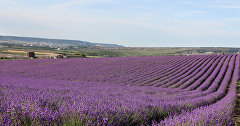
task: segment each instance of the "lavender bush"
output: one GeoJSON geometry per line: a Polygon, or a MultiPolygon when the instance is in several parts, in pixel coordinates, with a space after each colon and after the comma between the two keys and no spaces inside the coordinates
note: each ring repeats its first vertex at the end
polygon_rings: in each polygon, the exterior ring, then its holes
{"type": "Polygon", "coordinates": [[[232,54],[226,55],[206,55],[184,56],[167,56],[145,57],[105,58],[62,59],[30,60],[0,61],[0,125],[100,125],[164,125],[168,126],[183,125],[230,125],[236,99],[236,83],[239,79],[239,55],[232,54]]]}

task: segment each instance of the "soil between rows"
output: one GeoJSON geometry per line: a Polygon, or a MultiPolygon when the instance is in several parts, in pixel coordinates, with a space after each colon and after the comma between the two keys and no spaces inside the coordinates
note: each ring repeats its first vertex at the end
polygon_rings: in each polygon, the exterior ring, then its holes
{"type": "Polygon", "coordinates": [[[238,86],[237,89],[237,97],[235,110],[234,115],[233,122],[234,124],[232,125],[236,126],[240,126],[240,81],[238,81],[237,86],[238,86]]]}

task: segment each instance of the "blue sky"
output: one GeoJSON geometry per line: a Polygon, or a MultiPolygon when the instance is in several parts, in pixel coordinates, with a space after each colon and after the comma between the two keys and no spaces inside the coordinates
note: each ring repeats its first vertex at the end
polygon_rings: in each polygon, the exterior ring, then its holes
{"type": "Polygon", "coordinates": [[[240,47],[240,0],[0,0],[0,35],[8,35],[25,36],[49,38],[59,38],[66,39],[83,40],[91,42],[109,43],[120,44],[125,46],[138,47],[240,47]]]}

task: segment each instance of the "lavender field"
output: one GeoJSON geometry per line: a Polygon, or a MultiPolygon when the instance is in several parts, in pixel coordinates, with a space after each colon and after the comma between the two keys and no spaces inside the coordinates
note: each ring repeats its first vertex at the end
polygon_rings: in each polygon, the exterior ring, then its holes
{"type": "Polygon", "coordinates": [[[179,56],[130,57],[118,58],[92,58],[64,59],[28,60],[0,61],[0,125],[61,125],[59,126],[77,125],[81,126],[86,125],[100,126],[104,125],[117,126],[121,126],[130,125],[135,126],[146,125],[171,126],[180,125],[189,126],[194,125],[203,126],[207,125],[212,126],[231,125],[236,100],[237,96],[236,83],[239,79],[239,68],[240,55],[236,54],[227,54],[225,55],[203,55],[179,56]]]}

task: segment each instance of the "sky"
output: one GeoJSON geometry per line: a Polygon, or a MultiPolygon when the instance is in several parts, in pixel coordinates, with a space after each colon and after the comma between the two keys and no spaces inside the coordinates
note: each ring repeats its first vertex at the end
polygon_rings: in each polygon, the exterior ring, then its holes
{"type": "Polygon", "coordinates": [[[240,0],[0,0],[0,35],[9,35],[31,37],[51,38],[62,39],[80,40],[98,43],[103,43],[118,44],[129,47],[240,47],[240,0]]]}

